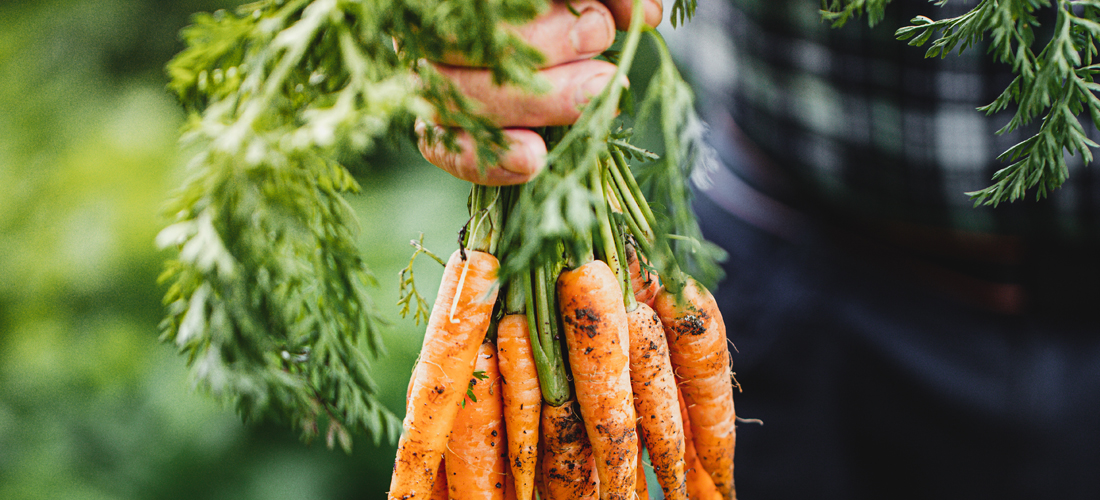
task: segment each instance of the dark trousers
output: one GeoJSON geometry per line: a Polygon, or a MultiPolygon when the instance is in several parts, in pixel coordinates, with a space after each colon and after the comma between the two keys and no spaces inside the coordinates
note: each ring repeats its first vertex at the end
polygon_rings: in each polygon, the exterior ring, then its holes
{"type": "Polygon", "coordinates": [[[1100,328],[1093,322],[991,312],[959,302],[847,251],[812,225],[796,242],[773,235],[733,215],[700,193],[695,204],[706,237],[728,250],[727,276],[715,292],[734,346],[733,361],[741,392],[735,394],[738,416],[764,423],[739,423],[735,471],[739,498],[750,500],[780,499],[1005,498],[1100,499],[1100,328]]]}

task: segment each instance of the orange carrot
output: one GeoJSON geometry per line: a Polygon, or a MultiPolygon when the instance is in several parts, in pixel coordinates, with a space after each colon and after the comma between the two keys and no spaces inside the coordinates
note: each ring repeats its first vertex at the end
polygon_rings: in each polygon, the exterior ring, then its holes
{"type": "Polygon", "coordinates": [[[485,378],[471,378],[473,398],[466,398],[455,419],[446,451],[447,484],[451,500],[504,500],[506,491],[507,461],[505,426],[496,349],[492,342],[484,342],[479,349],[475,365],[475,372],[482,372],[485,378]]]}
{"type": "Polygon", "coordinates": [[[618,499],[627,500],[633,498],[636,473],[637,438],[634,406],[630,383],[628,346],[629,334],[622,289],[615,275],[604,261],[593,260],[573,270],[563,271],[558,278],[557,287],[559,302],[578,403],[592,447],[599,479],[601,500],[618,499]]]}
{"type": "Polygon", "coordinates": [[[532,353],[526,314],[507,314],[499,322],[497,328],[497,344],[499,355],[499,365],[503,383],[502,389],[508,442],[509,463],[516,490],[517,500],[529,500],[533,497],[539,430],[539,418],[542,405],[542,397],[534,358],[532,353]]]}
{"type": "Polygon", "coordinates": [[[446,447],[447,440],[474,369],[474,359],[487,330],[496,296],[497,259],[488,253],[467,249],[463,261],[460,250],[453,253],[448,261],[425,333],[424,342],[409,393],[409,401],[388,494],[390,499],[405,500],[427,498],[431,492],[439,462],[446,447]]]}
{"type": "Polygon", "coordinates": [[[727,341],[722,317],[712,294],[693,280],[687,279],[680,300],[672,293],[663,289],[658,293],[654,308],[661,319],[669,344],[670,358],[686,403],[695,449],[703,466],[725,499],[735,498],[734,476],[735,415],[727,341]]]}
{"type": "MultiPolygon", "coordinates": [[[[445,460],[440,460],[436,475],[434,481],[433,488],[431,493],[430,500],[449,500],[449,493],[446,480],[445,464],[445,460]]],[[[412,383],[415,378],[415,369],[414,367],[413,375],[410,379],[407,390],[406,405],[406,411],[407,413],[411,399],[409,396],[411,392],[412,383]]]]}
{"type": "Polygon", "coordinates": [[[643,303],[639,303],[636,309],[628,313],[630,332],[630,374],[634,397],[634,405],[639,418],[639,430],[665,498],[669,500],[682,500],[686,498],[684,464],[684,429],[682,417],[676,402],[677,388],[670,361],[667,343],[660,319],[652,309],[643,303]]]}
{"type": "Polygon", "coordinates": [[[514,479],[509,473],[506,478],[505,489],[505,500],[517,500],[517,494],[514,479]]]}
{"type": "MultiPolygon", "coordinates": [[[[713,500],[723,498],[710,477],[702,467],[695,449],[689,425],[684,427],[685,440],[686,444],[684,458],[687,465],[685,479],[688,497],[692,500],[713,500]]],[[[687,407],[682,394],[677,392],[681,415],[686,423],[688,419],[687,407]]]]}
{"type": "Polygon", "coordinates": [[[546,495],[540,494],[540,498],[556,500],[595,500],[598,496],[596,475],[594,474],[592,451],[584,426],[575,409],[573,400],[556,407],[544,403],[541,414],[541,427],[543,443],[541,474],[546,495]]]}
{"type": "Polygon", "coordinates": [[[431,495],[429,500],[449,500],[449,493],[446,474],[445,460],[441,460],[437,472],[435,481],[431,495]]]}
{"type": "Polygon", "coordinates": [[[637,302],[646,304],[652,307],[654,299],[660,289],[660,285],[657,273],[653,271],[643,271],[640,261],[640,256],[632,245],[625,245],[626,257],[629,268],[629,274],[634,295],[637,302]]]}

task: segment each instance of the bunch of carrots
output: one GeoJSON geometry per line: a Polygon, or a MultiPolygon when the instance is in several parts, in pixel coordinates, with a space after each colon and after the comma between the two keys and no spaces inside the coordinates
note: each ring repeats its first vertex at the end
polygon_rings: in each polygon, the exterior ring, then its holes
{"type": "Polygon", "coordinates": [[[598,226],[588,235],[577,235],[581,250],[572,242],[560,242],[558,259],[536,265],[501,282],[497,276],[506,253],[499,248],[501,231],[522,187],[473,187],[470,203],[471,219],[463,231],[462,245],[450,256],[428,321],[423,346],[408,389],[406,412],[389,491],[390,499],[617,499],[648,498],[644,467],[651,466],[666,499],[735,499],[733,467],[735,432],[732,371],[725,327],[714,299],[704,287],[679,270],[659,278],[644,256],[652,250],[654,218],[621,153],[611,148],[586,175],[598,226]]]}

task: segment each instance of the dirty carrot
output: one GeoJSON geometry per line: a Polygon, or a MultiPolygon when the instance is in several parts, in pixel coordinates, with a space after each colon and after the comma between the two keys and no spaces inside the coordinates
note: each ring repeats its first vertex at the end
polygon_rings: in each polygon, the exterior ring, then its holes
{"type": "Polygon", "coordinates": [[[558,279],[557,290],[577,399],[593,451],[600,483],[601,500],[632,498],[636,474],[637,438],[635,416],[629,373],[629,334],[622,289],[614,272],[603,261],[593,260],[575,269],[563,271],[558,279]]]}
{"type": "MultiPolygon", "coordinates": [[[[686,489],[688,496],[691,500],[718,500],[722,497],[709,475],[703,468],[700,462],[694,446],[690,425],[684,427],[685,441],[685,452],[684,457],[686,465],[686,489]]],[[[682,394],[678,391],[678,402],[682,418],[685,422],[689,421],[686,404],[682,394]]]]}
{"type": "Polygon", "coordinates": [[[446,451],[446,465],[448,490],[452,500],[504,500],[507,475],[507,457],[505,427],[496,348],[491,341],[481,343],[473,371],[483,376],[468,379],[473,398],[467,396],[454,421],[446,451]]]}
{"type": "Polygon", "coordinates": [[[540,494],[540,498],[555,500],[596,500],[598,496],[596,476],[593,469],[592,450],[585,428],[576,410],[574,401],[558,406],[544,404],[541,413],[541,428],[543,443],[541,466],[541,477],[545,494],[540,494]]]}
{"type": "Polygon", "coordinates": [[[636,411],[639,417],[638,426],[657,478],[666,499],[673,500],[682,500],[686,498],[684,464],[684,424],[677,403],[677,388],[669,355],[667,343],[660,319],[652,309],[643,303],[639,303],[633,311],[628,312],[630,332],[630,374],[636,411]]]}
{"type": "Polygon", "coordinates": [[[726,333],[721,314],[713,297],[704,287],[693,280],[686,279],[680,297],[664,289],[659,292],[653,307],[661,319],[668,341],[671,361],[686,403],[695,449],[703,466],[724,498],[731,499],[735,497],[734,478],[735,414],[726,333]]]}
{"type": "Polygon", "coordinates": [[[449,500],[449,493],[446,474],[445,460],[441,460],[437,472],[430,498],[430,500],[449,500]]]}
{"type": "Polygon", "coordinates": [[[517,500],[530,500],[533,496],[538,443],[539,419],[542,403],[542,395],[538,381],[538,375],[532,353],[526,314],[506,314],[499,322],[497,328],[497,345],[499,357],[499,366],[503,382],[502,389],[510,468],[515,485],[517,500]]]}
{"type": "Polygon", "coordinates": [[[518,500],[517,495],[516,488],[514,483],[513,476],[507,475],[505,487],[506,488],[505,495],[505,500],[518,500]]]}
{"type": "Polygon", "coordinates": [[[496,293],[497,259],[489,253],[467,249],[454,252],[447,263],[436,300],[429,319],[419,362],[410,385],[408,410],[403,422],[403,433],[399,442],[388,498],[401,500],[427,498],[430,494],[437,469],[456,415],[474,369],[474,359],[488,328],[496,293]]]}

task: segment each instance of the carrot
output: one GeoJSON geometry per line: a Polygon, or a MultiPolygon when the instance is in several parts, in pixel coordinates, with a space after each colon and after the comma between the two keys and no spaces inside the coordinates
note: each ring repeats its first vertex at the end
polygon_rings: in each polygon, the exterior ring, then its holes
{"type": "MultiPolygon", "coordinates": [[[[449,500],[449,493],[446,478],[445,460],[440,460],[438,469],[434,479],[433,488],[431,493],[430,500],[449,500]]],[[[409,395],[411,392],[412,383],[415,378],[415,368],[414,375],[410,378],[409,387],[407,390],[406,405],[406,412],[408,411],[410,400],[409,395]]]]}
{"type": "Polygon", "coordinates": [[[459,407],[474,369],[474,359],[487,331],[496,295],[497,259],[488,253],[467,249],[463,260],[461,251],[454,252],[448,261],[427,327],[418,365],[415,370],[409,393],[409,401],[390,485],[389,498],[403,500],[427,498],[430,494],[438,467],[459,407]]]}
{"type": "Polygon", "coordinates": [[[530,500],[533,496],[539,429],[539,420],[542,404],[542,397],[525,314],[507,314],[498,322],[496,339],[499,355],[499,366],[503,382],[502,390],[508,442],[509,463],[516,490],[517,500],[530,500]]]}
{"type": "MultiPolygon", "coordinates": [[[[710,477],[702,467],[695,449],[689,424],[684,428],[685,440],[685,450],[684,459],[687,465],[685,479],[688,497],[692,500],[713,500],[723,498],[710,477]]],[[[681,415],[686,423],[688,419],[687,407],[682,394],[677,392],[681,415]]]]}
{"type": "Polygon", "coordinates": [[[445,460],[441,460],[431,494],[430,500],[449,500],[448,493],[449,493],[446,474],[445,460]]]}
{"type": "Polygon", "coordinates": [[[541,413],[541,427],[543,442],[543,452],[541,466],[541,474],[545,494],[540,494],[540,498],[558,500],[595,500],[598,496],[596,476],[593,469],[592,451],[588,437],[576,411],[574,401],[570,401],[560,406],[552,406],[544,403],[541,413]]]}
{"type": "Polygon", "coordinates": [[[622,290],[613,271],[603,261],[593,260],[573,270],[564,271],[559,275],[557,287],[559,302],[578,403],[592,447],[599,479],[601,500],[633,498],[636,474],[637,434],[629,371],[629,334],[622,290]]]}
{"type": "Polygon", "coordinates": [[[653,271],[647,271],[643,270],[640,260],[640,256],[635,249],[633,245],[625,245],[626,258],[629,268],[629,274],[633,293],[637,302],[646,304],[652,307],[654,299],[660,289],[660,285],[657,273],[653,271]]]}
{"type": "Polygon", "coordinates": [[[735,497],[734,476],[735,416],[727,342],[723,320],[714,298],[703,286],[687,278],[679,301],[674,293],[661,289],[653,306],[661,320],[669,343],[670,357],[686,403],[695,449],[703,466],[724,498],[731,499],[735,497]]]}
{"type": "MultiPolygon", "coordinates": [[[[538,496],[539,499],[549,499],[550,497],[546,489],[546,485],[543,472],[543,456],[545,453],[545,446],[543,440],[540,435],[539,454],[539,459],[536,465],[535,483],[538,496]]],[[[540,411],[540,421],[544,417],[540,411]]]]}
{"type": "Polygon", "coordinates": [[[483,342],[479,348],[474,371],[483,373],[485,378],[471,378],[473,398],[466,398],[455,419],[446,451],[447,484],[451,500],[504,500],[506,491],[507,459],[505,427],[496,349],[492,342],[483,342]]]}
{"type": "Polygon", "coordinates": [[[671,500],[681,500],[686,498],[684,467],[684,425],[677,403],[677,387],[670,361],[667,343],[660,319],[652,309],[643,303],[638,303],[636,309],[628,313],[630,332],[630,374],[636,411],[639,416],[639,430],[665,498],[671,500]]]}
{"type": "Polygon", "coordinates": [[[505,500],[517,500],[517,494],[514,479],[514,477],[508,474],[506,478],[505,489],[505,500]]]}
{"type": "Polygon", "coordinates": [[[649,499],[647,480],[644,467],[643,465],[642,440],[638,439],[637,470],[635,492],[635,498],[640,499],[649,499]]]}

